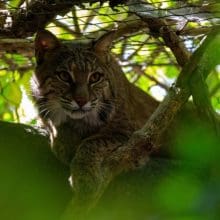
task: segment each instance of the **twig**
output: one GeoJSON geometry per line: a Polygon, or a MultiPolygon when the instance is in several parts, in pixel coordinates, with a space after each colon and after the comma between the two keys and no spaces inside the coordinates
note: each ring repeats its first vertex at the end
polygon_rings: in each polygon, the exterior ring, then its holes
{"type": "Polygon", "coordinates": [[[82,35],[80,27],[78,21],[78,19],[75,7],[73,7],[72,12],[73,18],[73,22],[76,34],[77,32],[78,34],[78,36],[81,37],[82,35]]]}
{"type": "Polygon", "coordinates": [[[93,9],[95,10],[90,11],[90,14],[88,16],[82,29],[83,32],[85,32],[87,28],[92,21],[95,17],[96,13],[97,15],[97,10],[93,9]]]}
{"type": "Polygon", "coordinates": [[[127,40],[126,38],[122,43],[121,49],[120,52],[120,60],[124,60],[124,55],[126,50],[127,40]]]}
{"type": "Polygon", "coordinates": [[[66,31],[67,33],[71,34],[76,37],[80,37],[82,35],[78,32],[73,30],[66,24],[58,20],[54,19],[53,22],[56,26],[60,27],[66,31]]]}
{"type": "Polygon", "coordinates": [[[147,78],[156,83],[156,85],[157,85],[166,90],[166,92],[169,88],[168,86],[160,82],[154,77],[150,75],[145,73],[141,68],[140,66],[136,65],[137,66],[133,66],[132,69],[137,73],[140,75],[147,77],[147,78]]]}
{"type": "Polygon", "coordinates": [[[134,56],[136,56],[141,49],[142,49],[145,44],[147,44],[147,43],[150,38],[150,35],[144,42],[143,44],[138,47],[135,51],[128,56],[127,60],[131,60],[134,56]]]}

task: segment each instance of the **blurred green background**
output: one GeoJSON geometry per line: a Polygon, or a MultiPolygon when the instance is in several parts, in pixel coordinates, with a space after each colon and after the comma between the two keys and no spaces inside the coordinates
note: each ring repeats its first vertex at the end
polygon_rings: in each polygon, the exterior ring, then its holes
{"type": "MultiPolygon", "coordinates": [[[[4,51],[0,50],[0,199],[0,219],[9,220],[53,220],[58,219],[72,195],[68,182],[69,168],[64,166],[51,154],[48,142],[48,137],[32,127],[37,124],[37,114],[31,97],[30,86],[30,79],[33,73],[35,64],[34,53],[15,53],[4,51]]],[[[87,219],[99,220],[167,220],[220,220],[220,165],[219,160],[220,150],[219,141],[206,126],[196,126],[186,121],[175,132],[175,137],[173,141],[172,152],[178,159],[152,158],[145,168],[121,175],[112,183],[97,207],[87,219]]],[[[180,72],[180,68],[169,48],[165,47],[163,40],[159,37],[152,37],[151,33],[140,32],[122,37],[113,44],[112,51],[130,81],[158,100],[162,100],[180,72]]],[[[109,30],[130,18],[126,7],[117,7],[117,11],[113,10],[106,4],[102,6],[95,4],[84,9],[76,6],[64,16],[58,16],[46,27],[63,40],[68,40],[93,37],[101,30],[109,30]]],[[[183,28],[186,34],[180,36],[190,52],[194,52],[206,36],[205,29],[213,26],[213,20],[208,18],[201,20],[189,20],[183,28]],[[203,30],[197,34],[191,35],[197,30],[203,30]]],[[[220,113],[220,65],[216,65],[206,81],[212,105],[216,113],[220,113]]],[[[181,7],[194,3],[198,5],[209,1],[147,1],[154,6],[164,10],[181,7]]],[[[2,5],[7,12],[12,15],[20,6],[22,1],[24,9],[26,1],[13,0],[5,1],[2,5]]],[[[30,42],[30,47],[33,47],[33,37],[21,40],[30,42]]],[[[219,5],[215,8],[218,13],[219,5]]],[[[0,35],[0,43],[2,39],[0,35]]]]}

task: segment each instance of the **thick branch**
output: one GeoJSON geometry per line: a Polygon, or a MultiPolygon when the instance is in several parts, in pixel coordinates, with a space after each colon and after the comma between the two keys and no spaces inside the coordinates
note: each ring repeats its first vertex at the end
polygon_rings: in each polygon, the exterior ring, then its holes
{"type": "Polygon", "coordinates": [[[26,56],[33,57],[34,54],[33,53],[34,50],[33,43],[32,41],[24,39],[14,39],[9,38],[5,39],[0,39],[0,55],[3,54],[5,54],[5,52],[10,53],[15,53],[22,54],[26,56]]]}
{"type": "Polygon", "coordinates": [[[56,15],[61,14],[65,14],[74,5],[75,1],[68,1],[68,0],[55,3],[51,3],[51,1],[44,1],[34,0],[36,1],[32,1],[26,10],[20,10],[13,15],[13,21],[12,26],[10,29],[12,36],[17,37],[24,37],[31,36],[39,29],[43,29],[56,15]]]}
{"type": "Polygon", "coordinates": [[[194,75],[202,74],[205,79],[210,71],[219,63],[220,45],[220,33],[219,29],[218,29],[211,32],[207,38],[199,48],[192,56],[189,62],[184,67],[178,78],[176,83],[169,91],[163,102],[162,102],[154,113],[150,118],[143,128],[135,132],[130,139],[127,145],[122,147],[117,150],[107,162],[109,164],[114,164],[114,169],[117,167],[120,173],[123,168],[131,168],[132,168],[133,164],[130,164],[131,158],[143,158],[144,153],[145,151],[146,156],[153,151],[157,144],[157,140],[162,134],[164,130],[168,129],[170,124],[177,113],[182,107],[186,102],[191,94],[189,82],[193,74],[194,75]],[[120,159],[120,161],[117,161],[117,155],[125,155],[125,157],[120,159]],[[125,165],[122,168],[121,164],[125,165]]]}
{"type": "MultiPolygon", "coordinates": [[[[31,56],[35,55],[33,53],[34,49],[33,42],[30,40],[15,38],[17,39],[6,38],[4,39],[0,39],[0,54],[3,53],[4,55],[5,51],[6,51],[10,53],[20,53],[27,56],[31,56]]],[[[148,29],[146,27],[146,23],[140,20],[132,21],[134,20],[125,20],[123,25],[121,25],[115,30],[116,34],[115,35],[115,39],[119,38],[127,34],[135,33],[144,28],[148,29]]],[[[91,34],[86,36],[86,38],[90,39],[94,39],[98,38],[101,34],[101,32],[95,34],[91,34]]],[[[111,25],[108,30],[111,31],[113,27],[111,25]]],[[[71,33],[77,36],[77,35],[76,31],[71,33]]]]}

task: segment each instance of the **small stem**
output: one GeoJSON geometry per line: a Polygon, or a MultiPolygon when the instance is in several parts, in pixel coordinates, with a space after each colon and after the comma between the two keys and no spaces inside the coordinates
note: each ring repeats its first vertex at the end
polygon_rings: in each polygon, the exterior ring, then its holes
{"type": "Polygon", "coordinates": [[[74,6],[72,10],[73,19],[73,23],[75,28],[75,32],[79,35],[77,36],[81,36],[82,35],[80,27],[78,20],[78,18],[75,6],[74,6]]]}

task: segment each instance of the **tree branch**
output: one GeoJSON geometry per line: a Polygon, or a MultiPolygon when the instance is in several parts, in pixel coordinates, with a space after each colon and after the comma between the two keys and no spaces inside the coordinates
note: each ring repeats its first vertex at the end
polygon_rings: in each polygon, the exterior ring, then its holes
{"type": "MultiPolygon", "coordinates": [[[[142,18],[148,25],[151,31],[155,34],[159,34],[163,39],[167,47],[171,49],[178,63],[182,68],[189,60],[190,54],[182,41],[167,23],[164,19],[156,18],[152,16],[147,13],[145,14],[143,10],[140,12],[139,6],[130,6],[135,9],[136,14],[142,18]]],[[[209,124],[213,127],[213,125],[216,131],[220,135],[220,129],[215,117],[214,110],[211,104],[208,93],[207,87],[205,83],[205,79],[203,75],[197,72],[198,73],[193,74],[189,81],[190,90],[191,90],[194,102],[196,105],[200,116],[204,121],[204,117],[209,124]]],[[[216,61],[216,66],[218,63],[216,61]]]]}
{"type": "Polygon", "coordinates": [[[146,73],[145,72],[145,71],[140,68],[142,67],[138,65],[134,65],[133,67],[132,65],[132,69],[139,75],[141,75],[146,77],[152,81],[156,83],[155,84],[159,86],[165,90],[167,91],[169,89],[167,85],[162,83],[155,78],[155,77],[150,75],[146,73]]]}
{"type": "MultiPolygon", "coordinates": [[[[0,37],[0,54],[3,53],[4,55],[5,51],[6,51],[10,53],[18,53],[29,56],[33,56],[34,47],[33,42],[32,40],[29,40],[17,38],[11,39],[13,38],[5,38],[1,39],[0,37]]],[[[144,28],[146,28],[146,26],[145,22],[144,22],[139,19],[136,21],[128,20],[125,20],[123,25],[119,25],[119,27],[115,30],[116,34],[115,35],[115,39],[119,38],[127,34],[135,33],[144,28]]],[[[90,39],[95,39],[102,35],[104,33],[98,32],[100,33],[91,34],[84,37],[90,39]]],[[[109,29],[110,32],[112,30],[112,26],[108,27],[110,28],[105,29],[105,32],[109,29]]],[[[73,32],[72,33],[72,34],[76,35],[79,33],[73,32]]],[[[61,26],[61,24],[58,25],[61,26]]]]}
{"type": "Polygon", "coordinates": [[[140,16],[142,20],[146,22],[153,35],[158,35],[162,37],[167,47],[169,47],[173,53],[176,58],[176,59],[180,66],[184,66],[188,61],[190,56],[190,54],[182,41],[176,34],[169,26],[166,22],[165,20],[141,15],[137,12],[135,13],[140,16]]]}
{"type": "Polygon", "coordinates": [[[220,33],[219,29],[211,31],[207,38],[203,43],[192,56],[189,62],[185,65],[180,74],[175,84],[170,89],[167,95],[162,103],[158,107],[143,128],[135,132],[131,137],[127,144],[118,149],[107,161],[108,164],[114,165],[113,170],[117,168],[119,173],[124,169],[130,169],[136,166],[134,164],[130,164],[134,157],[137,161],[142,159],[144,154],[147,156],[157,148],[157,141],[163,133],[169,126],[178,112],[186,102],[191,94],[189,81],[193,75],[197,75],[201,74],[205,79],[215,65],[219,64],[220,44],[220,33]],[[124,155],[124,158],[118,158],[118,155],[124,155]]]}
{"type": "Polygon", "coordinates": [[[78,32],[77,32],[69,27],[69,26],[61,21],[54,19],[53,22],[56,26],[63,28],[64,30],[70,34],[72,34],[72,35],[77,37],[81,37],[81,34],[78,32]]]}
{"type": "Polygon", "coordinates": [[[55,18],[56,15],[63,15],[67,13],[75,5],[81,5],[84,3],[91,3],[101,2],[101,3],[105,2],[109,2],[111,7],[113,7],[123,2],[123,0],[117,1],[117,4],[112,0],[62,0],[54,1],[46,0],[40,1],[42,0],[33,0],[28,4],[27,9],[21,9],[13,13],[12,20],[13,18],[12,26],[6,30],[2,29],[0,31],[0,35],[5,36],[10,36],[16,38],[23,38],[28,36],[32,36],[37,30],[42,29],[55,18]]]}
{"type": "Polygon", "coordinates": [[[33,42],[29,40],[23,39],[15,39],[9,38],[1,39],[0,37],[0,56],[5,54],[5,52],[10,53],[15,53],[22,54],[26,56],[33,57],[34,49],[33,42]]]}

